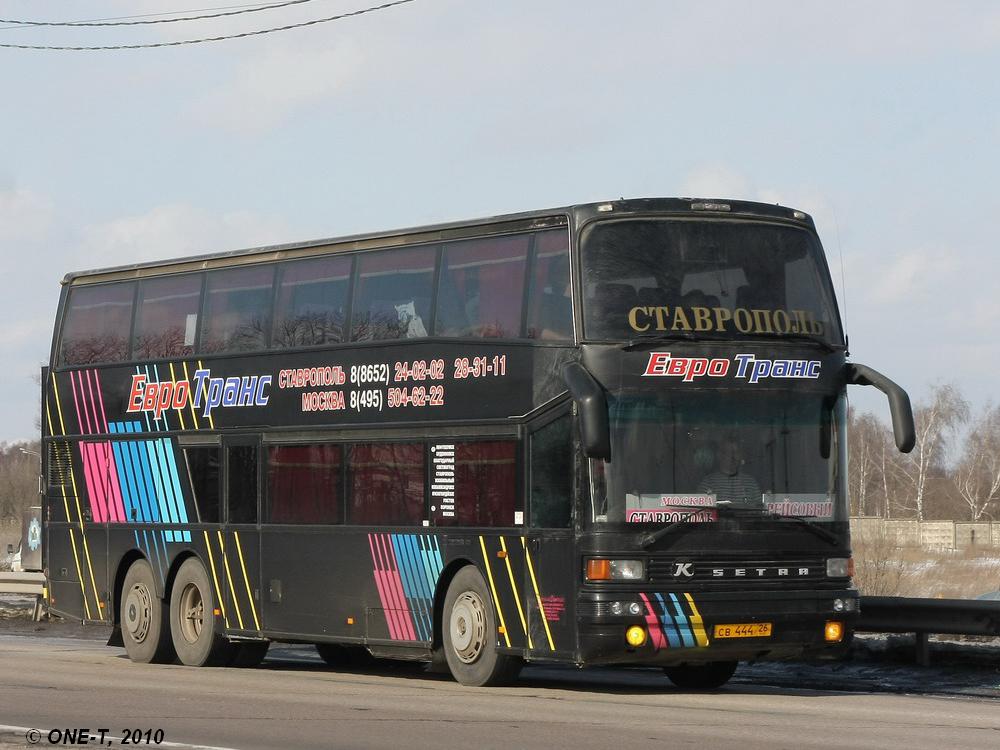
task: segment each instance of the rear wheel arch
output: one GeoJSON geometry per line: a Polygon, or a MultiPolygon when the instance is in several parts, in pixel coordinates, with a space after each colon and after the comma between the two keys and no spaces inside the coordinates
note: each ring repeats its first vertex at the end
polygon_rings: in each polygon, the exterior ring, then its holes
{"type": "Polygon", "coordinates": [[[465,567],[471,565],[478,568],[474,562],[466,558],[458,558],[449,563],[442,572],[437,582],[434,597],[433,641],[432,645],[435,650],[443,647],[443,632],[442,628],[444,607],[445,600],[450,583],[457,573],[465,567]]]}

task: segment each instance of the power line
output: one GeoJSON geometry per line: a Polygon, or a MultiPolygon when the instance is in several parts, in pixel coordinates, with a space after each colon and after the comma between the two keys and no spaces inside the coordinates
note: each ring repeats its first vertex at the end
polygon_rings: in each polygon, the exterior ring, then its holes
{"type": "MultiPolygon", "coordinates": [[[[305,3],[314,0],[285,0],[287,1],[271,4],[259,4],[253,7],[243,6],[227,6],[231,7],[241,7],[241,10],[231,10],[203,15],[188,16],[175,18],[161,18],[154,20],[121,20],[119,19],[139,18],[143,16],[130,16],[108,19],[98,19],[91,21],[39,21],[8,19],[0,19],[0,23],[11,24],[21,26],[44,27],[102,27],[148,25],[210,19],[263,11],[305,3]]],[[[205,10],[226,10],[221,8],[210,8],[205,10]]],[[[146,14],[150,16],[158,16],[167,14],[146,14]]]]}
{"type": "Polygon", "coordinates": [[[329,17],[278,27],[229,35],[176,41],[144,44],[103,46],[52,46],[34,45],[0,44],[0,48],[35,50],[74,51],[94,51],[160,48],[204,43],[243,38],[285,31],[344,19],[386,9],[415,1],[413,0],[396,0],[387,3],[329,17]]]}

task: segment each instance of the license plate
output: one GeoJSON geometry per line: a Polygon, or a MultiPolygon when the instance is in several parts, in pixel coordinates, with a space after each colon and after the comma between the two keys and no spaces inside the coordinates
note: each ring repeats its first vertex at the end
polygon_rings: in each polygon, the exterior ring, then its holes
{"type": "Polygon", "coordinates": [[[737,638],[770,637],[772,634],[772,623],[768,622],[755,623],[719,624],[714,626],[714,637],[719,639],[724,638],[737,638]]]}

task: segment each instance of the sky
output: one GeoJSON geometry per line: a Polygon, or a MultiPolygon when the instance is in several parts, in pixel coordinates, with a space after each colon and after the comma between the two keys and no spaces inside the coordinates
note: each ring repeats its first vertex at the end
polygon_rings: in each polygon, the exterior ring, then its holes
{"type": "MultiPolygon", "coordinates": [[[[0,397],[0,442],[37,436],[38,369],[47,360],[61,279],[67,271],[627,197],[674,196],[718,197],[777,202],[812,214],[833,270],[853,360],[875,367],[902,385],[918,403],[935,383],[954,382],[978,410],[995,397],[1000,361],[1000,265],[996,225],[1000,212],[1000,2],[747,2],[415,0],[404,5],[303,28],[213,43],[152,49],[78,52],[0,49],[0,278],[5,310],[0,397]]],[[[289,6],[211,20],[110,28],[21,27],[0,20],[0,43],[85,46],[157,43],[249,32],[324,18],[373,6],[377,0],[311,0],[289,6]]],[[[236,6],[241,0],[0,0],[0,19],[75,21],[236,6]]],[[[852,402],[887,419],[886,402],[872,389],[853,389],[852,402]]]]}

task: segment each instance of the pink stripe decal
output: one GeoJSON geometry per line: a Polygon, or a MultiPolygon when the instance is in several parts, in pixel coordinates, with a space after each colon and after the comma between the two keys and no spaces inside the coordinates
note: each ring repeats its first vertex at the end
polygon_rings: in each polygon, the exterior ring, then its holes
{"type": "Polygon", "coordinates": [[[389,591],[394,613],[397,623],[397,628],[400,640],[414,640],[412,629],[409,623],[406,612],[406,601],[403,595],[401,583],[398,572],[394,566],[394,559],[390,557],[391,541],[388,535],[377,535],[376,540],[384,565],[384,576],[389,591]]]}
{"type": "Polygon", "coordinates": [[[92,445],[88,443],[80,443],[80,448],[84,471],[86,492],[91,511],[93,521],[100,523],[104,523],[103,514],[103,509],[99,501],[99,477],[94,475],[99,473],[92,465],[93,460],[92,451],[92,445]]]}
{"type": "Polygon", "coordinates": [[[396,589],[398,598],[401,604],[401,615],[404,622],[406,635],[408,640],[416,640],[416,635],[411,614],[405,596],[393,545],[387,536],[385,544],[387,548],[387,554],[391,560],[392,564],[391,577],[392,582],[396,589]]]}
{"type": "Polygon", "coordinates": [[[98,373],[95,369],[94,371],[92,371],[95,383],[95,388],[97,395],[100,410],[101,422],[98,423],[100,427],[103,422],[103,431],[106,435],[108,432],[108,423],[105,410],[104,409],[103,400],[98,373]]]}
{"type": "Polygon", "coordinates": [[[661,627],[661,623],[645,593],[640,592],[640,596],[644,603],[646,608],[646,620],[650,637],[654,650],[657,651],[666,646],[666,639],[661,627]]]}
{"type": "Polygon", "coordinates": [[[125,514],[120,482],[112,447],[110,441],[101,444],[106,462],[109,492],[109,513],[111,521],[123,523],[127,521],[125,514]]]}
{"type": "Polygon", "coordinates": [[[376,551],[374,537],[376,536],[369,533],[368,538],[372,556],[373,566],[373,570],[381,604],[386,615],[386,619],[390,638],[397,640],[399,639],[399,633],[393,613],[388,586],[381,568],[381,564],[376,551]]]}
{"type": "Polygon", "coordinates": [[[98,469],[95,479],[97,480],[94,493],[95,503],[100,511],[100,522],[106,522],[110,520],[110,512],[108,494],[108,484],[107,465],[103,453],[103,443],[92,443],[88,445],[92,463],[98,469]]]}
{"type": "Polygon", "coordinates": [[[89,420],[85,425],[85,418],[81,411],[77,392],[76,377],[74,372],[70,372],[71,382],[71,387],[73,394],[74,404],[76,411],[79,426],[81,434],[87,434],[90,432],[89,427],[89,420]]]}

